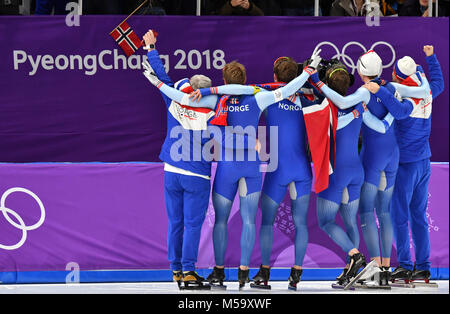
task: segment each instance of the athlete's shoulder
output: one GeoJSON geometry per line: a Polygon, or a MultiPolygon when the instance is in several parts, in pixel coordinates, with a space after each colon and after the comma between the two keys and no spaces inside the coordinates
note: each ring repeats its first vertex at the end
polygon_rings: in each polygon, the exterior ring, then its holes
{"type": "Polygon", "coordinates": [[[382,86],[389,90],[392,94],[395,94],[396,93],[396,89],[394,85],[391,82],[383,80],[382,82],[382,86]]]}

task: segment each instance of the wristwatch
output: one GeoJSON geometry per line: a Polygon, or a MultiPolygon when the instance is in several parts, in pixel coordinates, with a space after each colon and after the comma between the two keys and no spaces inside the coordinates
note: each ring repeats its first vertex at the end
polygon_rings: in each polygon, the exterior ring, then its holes
{"type": "Polygon", "coordinates": [[[150,44],[146,46],[143,48],[146,50],[155,49],[155,44],[150,44]]]}

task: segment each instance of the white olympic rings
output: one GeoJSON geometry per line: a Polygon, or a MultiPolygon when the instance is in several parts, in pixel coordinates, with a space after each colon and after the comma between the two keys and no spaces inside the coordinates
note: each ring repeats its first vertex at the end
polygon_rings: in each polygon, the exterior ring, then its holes
{"type": "Polygon", "coordinates": [[[4,245],[0,244],[0,249],[11,250],[17,249],[22,246],[25,242],[27,237],[27,231],[34,230],[40,227],[43,223],[45,219],[45,210],[44,206],[42,202],[36,194],[27,189],[19,187],[15,187],[9,189],[5,191],[0,200],[0,210],[7,221],[14,227],[22,231],[22,236],[20,240],[17,244],[13,245],[4,245]],[[20,215],[16,212],[5,206],[5,202],[7,197],[14,192],[21,192],[30,195],[36,201],[39,206],[41,214],[39,221],[31,226],[27,226],[20,215]],[[10,216],[10,215],[14,217],[18,222],[17,224],[10,216]]]}
{"type": "Polygon", "coordinates": [[[325,41],[318,44],[314,50],[314,54],[318,50],[323,46],[327,45],[332,47],[336,52],[336,54],[330,58],[337,58],[343,62],[347,66],[352,70],[353,75],[357,69],[357,62],[354,62],[346,53],[347,48],[353,45],[360,47],[363,51],[362,54],[367,52],[368,50],[372,50],[376,47],[380,45],[386,46],[391,50],[392,54],[392,60],[387,64],[382,66],[383,69],[388,68],[394,65],[396,58],[396,53],[394,47],[390,44],[386,42],[382,41],[375,42],[371,47],[367,50],[364,45],[360,43],[355,41],[351,41],[344,45],[341,53],[337,46],[331,42],[325,41]]]}

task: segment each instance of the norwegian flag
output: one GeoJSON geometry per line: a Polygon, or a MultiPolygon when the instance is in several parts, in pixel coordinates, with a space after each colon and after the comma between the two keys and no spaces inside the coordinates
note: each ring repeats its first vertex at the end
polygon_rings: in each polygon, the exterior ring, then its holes
{"type": "Polygon", "coordinates": [[[142,45],[142,41],[131,28],[125,20],[116,28],[110,33],[112,37],[116,42],[123,50],[128,57],[135,53],[142,45]]]}
{"type": "Polygon", "coordinates": [[[311,155],[314,168],[314,184],[315,192],[318,193],[328,188],[329,180],[329,176],[334,172],[334,163],[336,151],[336,145],[335,141],[337,128],[337,117],[338,115],[337,108],[332,102],[325,98],[322,103],[309,106],[303,107],[304,118],[311,155]]]}

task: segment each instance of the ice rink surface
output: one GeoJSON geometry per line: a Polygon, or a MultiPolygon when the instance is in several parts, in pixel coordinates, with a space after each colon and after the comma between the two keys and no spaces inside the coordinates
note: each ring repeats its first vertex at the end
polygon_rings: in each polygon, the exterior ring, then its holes
{"type": "Polygon", "coordinates": [[[175,283],[169,282],[124,283],[92,283],[70,284],[26,284],[16,285],[0,284],[0,294],[206,294],[280,294],[293,294],[297,293],[302,294],[449,294],[449,280],[442,280],[440,281],[432,281],[439,284],[438,288],[425,287],[407,288],[400,288],[394,287],[390,290],[380,290],[358,289],[354,291],[345,291],[331,288],[332,281],[305,281],[300,283],[297,291],[291,291],[287,289],[287,282],[281,281],[277,281],[271,282],[272,290],[267,290],[253,289],[247,285],[243,290],[239,291],[237,282],[227,282],[227,290],[195,291],[180,291],[175,283]]]}

